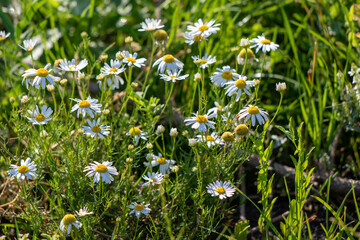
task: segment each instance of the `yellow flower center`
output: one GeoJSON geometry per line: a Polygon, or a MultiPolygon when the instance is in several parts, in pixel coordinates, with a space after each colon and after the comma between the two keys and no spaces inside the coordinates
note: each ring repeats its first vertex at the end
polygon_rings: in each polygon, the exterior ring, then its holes
{"type": "Polygon", "coordinates": [[[171,79],[177,78],[177,76],[170,76],[171,79]]]}
{"type": "Polygon", "coordinates": [[[224,71],[222,74],[222,78],[226,80],[231,80],[233,78],[233,74],[229,71],[224,71]]]}
{"type": "Polygon", "coordinates": [[[245,124],[242,124],[238,125],[235,129],[235,134],[240,135],[238,136],[242,136],[248,134],[249,130],[249,129],[245,124]]]}
{"type": "Polygon", "coordinates": [[[221,137],[222,140],[226,142],[233,142],[234,140],[234,135],[230,132],[224,132],[221,137]]]}
{"type": "Polygon", "coordinates": [[[126,59],[126,61],[134,63],[136,62],[136,59],[129,57],[126,59]]]}
{"type": "Polygon", "coordinates": [[[229,120],[228,118],[227,123],[234,124],[234,123],[230,118],[229,120]]]}
{"type": "Polygon", "coordinates": [[[24,174],[28,172],[29,170],[27,166],[26,165],[22,165],[24,166],[20,166],[18,169],[18,172],[22,174],[24,174]]]}
{"type": "Polygon", "coordinates": [[[249,114],[254,115],[259,114],[260,111],[259,110],[256,106],[252,106],[248,108],[247,111],[249,114]]]}
{"type": "Polygon", "coordinates": [[[204,116],[200,115],[196,117],[196,121],[199,123],[207,123],[208,119],[204,116]]]}
{"type": "Polygon", "coordinates": [[[207,60],[202,60],[200,61],[201,65],[203,65],[207,63],[207,60]]]}
{"type": "Polygon", "coordinates": [[[166,163],[166,159],[163,157],[159,157],[161,158],[157,158],[157,163],[161,165],[167,164],[166,163]]]}
{"type": "Polygon", "coordinates": [[[271,41],[267,39],[265,39],[259,42],[262,44],[267,45],[271,43],[271,41]]]}
{"type": "Polygon", "coordinates": [[[175,61],[175,59],[172,55],[168,54],[163,57],[163,61],[167,63],[171,63],[175,61]]]}
{"type": "Polygon", "coordinates": [[[104,164],[100,164],[96,166],[95,171],[101,173],[106,173],[108,170],[107,166],[103,165],[104,164]]]}
{"type": "Polygon", "coordinates": [[[38,114],[35,118],[36,121],[41,122],[45,120],[45,116],[42,114],[38,114]]]}
{"type": "Polygon", "coordinates": [[[246,81],[243,79],[237,79],[239,80],[235,81],[234,85],[238,88],[240,89],[244,89],[246,86],[246,81]]]}
{"type": "Polygon", "coordinates": [[[135,206],[134,209],[136,211],[141,211],[145,208],[140,204],[139,204],[135,206]]]}
{"type": "Polygon", "coordinates": [[[101,132],[101,128],[97,126],[93,126],[91,129],[91,131],[97,133],[101,132]]]}
{"type": "Polygon", "coordinates": [[[47,69],[43,68],[41,68],[36,71],[36,75],[40,77],[46,77],[48,74],[49,73],[47,69]]]}
{"type": "Polygon", "coordinates": [[[5,39],[5,38],[0,36],[0,41],[6,40],[5,39]]]}
{"type": "Polygon", "coordinates": [[[208,26],[204,25],[200,27],[199,28],[198,30],[203,32],[204,31],[208,30],[210,28],[208,26]]]}
{"type": "Polygon", "coordinates": [[[75,71],[76,70],[76,66],[70,66],[69,69],[71,71],[75,71]]]}
{"type": "Polygon", "coordinates": [[[225,189],[221,187],[218,187],[215,191],[220,194],[224,194],[225,193],[225,189]]]}
{"type": "Polygon", "coordinates": [[[215,138],[209,135],[206,136],[206,141],[215,141],[215,138]]]}
{"type": "Polygon", "coordinates": [[[255,56],[252,50],[248,48],[246,50],[245,48],[241,50],[239,54],[240,58],[241,58],[245,59],[246,57],[247,54],[247,58],[250,59],[254,58],[255,56]]]}
{"type": "Polygon", "coordinates": [[[222,110],[223,108],[224,107],[220,105],[218,106],[217,107],[218,110],[222,110]]]}
{"type": "Polygon", "coordinates": [[[158,181],[154,178],[150,178],[153,183],[156,183],[158,181]]]}
{"type": "Polygon", "coordinates": [[[71,214],[67,214],[63,217],[62,221],[65,226],[67,226],[74,223],[75,221],[75,216],[71,214]]]}
{"type": "Polygon", "coordinates": [[[89,104],[91,103],[85,100],[84,100],[80,102],[79,103],[79,107],[82,108],[86,108],[90,107],[91,104],[89,104]]]}
{"type": "Polygon", "coordinates": [[[198,36],[194,36],[193,39],[197,42],[199,42],[203,40],[203,37],[200,35],[196,35],[198,36]]]}
{"type": "Polygon", "coordinates": [[[116,68],[111,68],[109,71],[109,72],[114,73],[118,71],[118,69],[116,68]]]}
{"type": "Polygon", "coordinates": [[[138,135],[142,132],[141,131],[138,127],[134,127],[130,129],[129,134],[132,136],[138,135]]]}

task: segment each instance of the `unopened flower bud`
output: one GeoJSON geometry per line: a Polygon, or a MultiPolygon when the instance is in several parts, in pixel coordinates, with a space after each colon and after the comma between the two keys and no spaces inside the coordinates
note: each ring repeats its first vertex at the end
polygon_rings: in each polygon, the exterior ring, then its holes
{"type": "Polygon", "coordinates": [[[128,150],[130,150],[134,149],[134,145],[130,144],[129,146],[128,144],[128,150]]]}
{"type": "Polygon", "coordinates": [[[194,80],[198,82],[199,81],[201,81],[201,74],[200,73],[196,73],[194,77],[194,80]]]}
{"type": "Polygon", "coordinates": [[[108,59],[108,55],[106,54],[104,54],[100,56],[99,59],[103,62],[107,60],[108,59]]]}
{"type": "Polygon", "coordinates": [[[67,84],[68,80],[66,79],[62,79],[60,82],[61,85],[65,86],[67,84]]]}
{"type": "Polygon", "coordinates": [[[50,84],[49,84],[46,86],[48,91],[51,92],[53,92],[55,89],[54,85],[50,84]]]}
{"type": "Polygon", "coordinates": [[[21,99],[21,103],[24,104],[26,104],[29,100],[29,99],[27,95],[24,95],[21,99]]]}
{"type": "Polygon", "coordinates": [[[189,140],[188,138],[189,146],[192,147],[196,146],[197,142],[196,139],[192,138],[190,138],[189,140]]]}
{"type": "Polygon", "coordinates": [[[250,46],[250,43],[248,39],[246,38],[242,38],[244,39],[241,39],[240,43],[240,47],[242,47],[246,48],[250,46]]]}
{"type": "Polygon", "coordinates": [[[146,146],[146,148],[150,150],[153,149],[153,144],[152,143],[148,143],[146,146]]]}
{"type": "Polygon", "coordinates": [[[158,132],[160,134],[165,132],[165,127],[163,125],[159,125],[157,128],[156,132],[158,132]]]}
{"type": "Polygon", "coordinates": [[[247,125],[243,124],[238,125],[235,129],[235,131],[234,131],[237,136],[243,136],[248,134],[249,133],[249,129],[247,125]]]}
{"type": "Polygon", "coordinates": [[[284,82],[280,83],[276,83],[276,91],[280,92],[284,92],[286,89],[286,83],[284,82]]]}
{"type": "Polygon", "coordinates": [[[133,42],[133,37],[129,36],[125,38],[125,43],[128,43],[126,44],[133,42]]]}
{"type": "Polygon", "coordinates": [[[173,166],[171,170],[173,170],[171,171],[175,173],[179,171],[179,167],[177,166],[173,166]]]}
{"type": "Polygon", "coordinates": [[[177,128],[171,128],[170,132],[170,136],[173,137],[174,137],[178,136],[178,132],[177,128]]]}
{"type": "Polygon", "coordinates": [[[235,138],[234,139],[234,134],[230,132],[224,132],[221,137],[221,139],[227,143],[233,142],[235,138]]]}
{"type": "Polygon", "coordinates": [[[44,137],[48,136],[48,133],[44,130],[43,129],[40,133],[40,137],[42,138],[46,138],[44,137]]]}
{"type": "Polygon", "coordinates": [[[133,162],[133,158],[129,158],[131,157],[127,158],[126,159],[126,163],[132,163],[133,162]]]}

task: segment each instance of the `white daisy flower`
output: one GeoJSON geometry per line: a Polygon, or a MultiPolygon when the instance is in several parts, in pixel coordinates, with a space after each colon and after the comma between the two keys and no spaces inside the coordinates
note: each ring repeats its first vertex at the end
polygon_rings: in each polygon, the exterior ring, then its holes
{"type": "Polygon", "coordinates": [[[236,101],[239,101],[241,96],[241,93],[244,92],[249,96],[252,94],[249,92],[250,88],[248,87],[254,87],[255,85],[255,81],[247,81],[246,82],[247,78],[246,76],[241,76],[240,74],[239,79],[238,79],[234,81],[229,81],[225,83],[227,91],[226,90],[226,95],[230,97],[235,94],[236,94],[236,101]]]}
{"type": "Polygon", "coordinates": [[[214,103],[215,107],[211,108],[208,110],[207,115],[210,115],[215,114],[215,118],[216,117],[218,116],[218,112],[221,113],[225,112],[226,111],[233,106],[231,105],[233,104],[229,104],[225,106],[220,105],[219,103],[215,101],[214,103]]]}
{"type": "Polygon", "coordinates": [[[76,99],[69,98],[72,100],[78,102],[72,108],[70,112],[71,113],[77,110],[77,118],[79,118],[79,114],[81,113],[84,118],[87,112],[91,118],[94,118],[94,114],[99,113],[101,113],[100,106],[101,108],[102,104],[97,104],[98,100],[96,99],[92,99],[89,95],[86,100],[76,99]]]}
{"type": "Polygon", "coordinates": [[[186,39],[185,42],[186,43],[189,45],[191,45],[195,43],[195,42],[199,42],[198,43],[202,41],[203,40],[207,40],[207,36],[202,36],[201,34],[197,35],[193,35],[191,32],[187,32],[182,36],[186,39]]]}
{"type": "Polygon", "coordinates": [[[166,74],[160,74],[160,78],[164,80],[165,81],[169,81],[176,82],[178,79],[178,81],[186,79],[189,75],[190,74],[186,74],[181,76],[180,75],[182,71],[182,69],[178,70],[180,71],[172,71],[168,70],[167,72],[167,76],[166,74]]]}
{"type": "Polygon", "coordinates": [[[230,124],[233,125],[237,123],[237,119],[235,118],[234,117],[231,113],[232,112],[227,112],[227,114],[220,116],[222,117],[222,121],[228,123],[226,124],[230,124]]]}
{"type": "Polygon", "coordinates": [[[184,121],[186,126],[191,125],[193,126],[190,126],[194,129],[198,129],[199,132],[205,132],[207,131],[207,127],[214,129],[216,128],[214,126],[215,122],[208,120],[216,116],[215,114],[210,115],[204,114],[206,115],[198,115],[198,113],[194,113],[192,114],[196,116],[194,117],[187,117],[184,121]]]}
{"type": "Polygon", "coordinates": [[[49,62],[44,68],[40,68],[37,70],[33,69],[29,69],[25,71],[25,73],[21,76],[27,79],[28,78],[34,78],[32,83],[32,87],[33,86],[38,89],[40,87],[40,83],[43,90],[46,86],[46,79],[50,84],[55,85],[55,84],[54,80],[56,79],[55,77],[49,74],[52,70],[53,69],[48,70],[48,68],[51,66],[49,62]]]}
{"type": "Polygon", "coordinates": [[[203,23],[202,19],[199,19],[195,24],[194,22],[194,26],[189,25],[186,29],[190,31],[192,35],[199,35],[207,37],[211,35],[211,34],[215,34],[221,28],[217,27],[221,25],[219,24],[213,24],[216,22],[213,19],[208,22],[203,23]]]}
{"type": "Polygon", "coordinates": [[[264,53],[266,53],[264,52],[276,51],[279,46],[279,45],[274,43],[267,39],[262,35],[263,36],[258,36],[258,37],[251,40],[249,41],[256,44],[253,45],[249,47],[252,48],[256,47],[255,53],[257,53],[261,48],[264,53]]]}
{"type": "Polygon", "coordinates": [[[95,120],[91,121],[88,119],[87,118],[87,122],[89,126],[84,126],[81,128],[85,131],[84,134],[88,134],[87,133],[91,134],[91,138],[92,136],[95,140],[98,136],[99,137],[104,140],[104,136],[108,136],[110,134],[110,130],[111,130],[110,126],[100,125],[99,126],[101,118],[98,118],[97,123],[95,120]]]}
{"type": "Polygon", "coordinates": [[[268,119],[268,113],[267,113],[262,109],[255,106],[249,105],[251,106],[246,107],[240,111],[237,115],[238,119],[242,119],[245,118],[244,123],[248,121],[250,118],[251,117],[252,126],[256,125],[255,124],[256,118],[260,125],[264,124],[268,119]]]}
{"type": "Polygon", "coordinates": [[[10,33],[5,34],[7,33],[4,31],[0,31],[0,42],[5,40],[6,39],[10,36],[10,33]]]}
{"type": "Polygon", "coordinates": [[[23,43],[24,47],[20,45],[17,45],[26,51],[29,52],[33,51],[34,48],[37,42],[37,40],[33,41],[31,39],[29,40],[24,40],[23,43]]]}
{"type": "Polygon", "coordinates": [[[160,172],[153,173],[147,172],[147,176],[145,176],[144,174],[143,179],[147,181],[141,186],[153,186],[160,185],[164,178],[163,174],[159,173],[160,172]]]}
{"type": "Polygon", "coordinates": [[[152,67],[158,66],[159,64],[157,72],[158,70],[160,73],[164,73],[166,69],[170,71],[176,71],[180,69],[182,69],[184,64],[173,56],[173,55],[168,54],[163,57],[160,58],[156,61],[154,63],[152,67]]]}
{"type": "Polygon", "coordinates": [[[112,162],[104,161],[100,164],[99,162],[95,161],[94,162],[89,164],[91,165],[86,167],[85,168],[84,172],[89,172],[85,175],[89,177],[95,176],[94,177],[94,183],[98,183],[100,180],[100,176],[102,180],[102,182],[109,184],[115,179],[110,175],[118,175],[117,169],[116,168],[112,166],[112,162]]]}
{"type": "Polygon", "coordinates": [[[145,22],[139,23],[141,24],[141,28],[137,30],[141,32],[148,31],[154,31],[154,30],[163,28],[165,26],[160,24],[161,23],[161,19],[153,19],[147,18],[146,17],[145,22]]]}
{"type": "Polygon", "coordinates": [[[236,190],[235,189],[229,182],[216,181],[216,182],[211,183],[205,188],[207,188],[207,192],[211,194],[211,196],[219,196],[220,199],[225,199],[225,198],[233,196],[236,190]]]}
{"type": "Polygon", "coordinates": [[[197,135],[197,142],[201,142],[206,143],[207,147],[210,148],[213,146],[218,145],[219,145],[220,141],[221,141],[220,137],[214,132],[209,135],[197,135]]]}
{"type": "Polygon", "coordinates": [[[11,179],[12,177],[16,177],[18,181],[26,179],[30,179],[31,180],[38,175],[34,172],[37,170],[36,167],[37,165],[33,162],[32,162],[30,158],[27,158],[25,161],[21,159],[20,164],[20,166],[19,166],[12,164],[10,165],[10,169],[6,172],[10,175],[11,179]]]}
{"type": "Polygon", "coordinates": [[[222,88],[226,82],[232,80],[239,79],[240,75],[235,72],[235,70],[230,68],[230,66],[225,66],[221,69],[219,68],[215,69],[218,71],[212,74],[214,75],[210,77],[212,83],[213,82],[216,86],[220,85],[222,88]]]}
{"type": "Polygon", "coordinates": [[[140,67],[145,66],[146,58],[141,58],[137,59],[137,54],[136,52],[132,54],[128,51],[125,51],[125,56],[123,60],[123,63],[128,64],[126,65],[131,66],[133,65],[139,68],[142,68],[140,67]]]}
{"type": "Polygon", "coordinates": [[[122,66],[122,62],[117,59],[113,60],[112,58],[110,61],[110,65],[106,63],[105,64],[103,68],[101,69],[101,73],[107,76],[110,75],[118,75],[125,71],[126,69],[126,67],[124,66],[122,66]]]}
{"type": "Polygon", "coordinates": [[[204,68],[202,69],[208,68],[210,64],[212,64],[216,62],[216,56],[212,57],[211,55],[208,56],[207,52],[200,60],[199,56],[192,56],[193,59],[195,64],[200,64],[200,68],[204,68]]]}
{"type": "Polygon", "coordinates": [[[151,209],[147,207],[151,204],[143,204],[145,203],[139,204],[135,202],[131,202],[133,203],[127,208],[134,209],[128,214],[133,214],[133,213],[135,214],[137,218],[139,218],[141,213],[142,213],[146,216],[148,216],[148,215],[151,210],[151,209]]]}
{"type": "Polygon", "coordinates": [[[66,214],[61,221],[60,226],[61,231],[65,233],[70,234],[72,225],[78,229],[82,226],[81,222],[77,221],[74,215],[70,214],[66,214]]]}
{"type": "Polygon", "coordinates": [[[79,62],[76,66],[75,59],[69,60],[65,59],[59,63],[59,69],[64,70],[62,71],[75,72],[80,71],[88,65],[88,63],[87,59],[84,59],[79,62]]]}
{"type": "Polygon", "coordinates": [[[42,106],[41,113],[38,106],[36,104],[36,108],[33,110],[28,110],[28,113],[33,117],[27,117],[28,121],[35,125],[41,125],[48,124],[46,123],[52,119],[48,117],[53,113],[53,110],[51,108],[44,105],[42,106]]]}
{"type": "Polygon", "coordinates": [[[82,217],[84,216],[93,214],[93,212],[89,212],[87,207],[83,207],[85,208],[82,208],[78,211],[74,211],[76,212],[76,216],[82,217]]]}
{"type": "Polygon", "coordinates": [[[149,163],[148,162],[144,162],[144,165],[148,167],[149,166],[154,167],[159,165],[159,170],[161,174],[165,174],[169,173],[169,171],[173,166],[176,162],[177,161],[171,160],[167,160],[163,157],[161,153],[158,153],[157,157],[154,153],[152,156],[153,156],[153,160],[149,163]]]}
{"type": "Polygon", "coordinates": [[[137,127],[133,127],[129,130],[130,131],[126,133],[126,135],[131,136],[133,136],[134,137],[135,145],[138,145],[140,139],[147,140],[146,135],[148,135],[144,132],[140,130],[141,129],[137,127]]]}

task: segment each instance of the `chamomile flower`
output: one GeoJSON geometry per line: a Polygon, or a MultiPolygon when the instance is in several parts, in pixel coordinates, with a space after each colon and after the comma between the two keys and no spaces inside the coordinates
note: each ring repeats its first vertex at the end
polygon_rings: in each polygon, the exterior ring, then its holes
{"type": "Polygon", "coordinates": [[[76,99],[69,98],[77,103],[72,108],[70,112],[71,113],[77,110],[77,118],[79,118],[80,112],[84,118],[87,112],[91,118],[94,118],[94,114],[99,113],[101,113],[100,106],[101,108],[102,104],[97,104],[98,100],[96,99],[92,99],[89,95],[86,100],[76,99]]]}
{"type": "Polygon", "coordinates": [[[200,56],[192,56],[193,59],[195,64],[199,64],[201,69],[202,67],[203,69],[208,68],[210,64],[212,64],[216,62],[216,56],[212,57],[213,56],[207,54],[207,53],[201,58],[198,57],[200,56]]]}
{"type": "Polygon", "coordinates": [[[18,181],[26,179],[30,179],[30,180],[37,176],[38,175],[34,172],[37,170],[36,167],[37,165],[33,162],[32,162],[30,158],[27,158],[25,161],[23,160],[20,161],[20,166],[19,166],[12,164],[10,165],[10,169],[6,172],[10,175],[11,179],[12,177],[16,177],[18,181]]]}
{"type": "Polygon", "coordinates": [[[215,107],[209,109],[207,113],[209,115],[215,114],[215,117],[219,116],[218,115],[218,113],[222,113],[227,111],[228,109],[232,107],[232,104],[229,104],[225,106],[220,105],[219,103],[215,101],[214,103],[215,107]]]}
{"type": "Polygon", "coordinates": [[[158,172],[153,173],[147,172],[147,176],[143,176],[143,179],[147,181],[141,186],[153,186],[160,185],[164,178],[163,174],[162,174],[158,172]]]}
{"type": "Polygon", "coordinates": [[[172,160],[168,160],[163,157],[161,153],[158,153],[158,155],[153,154],[153,159],[150,163],[144,162],[144,165],[148,167],[149,166],[153,167],[158,166],[159,166],[159,170],[161,174],[165,174],[169,172],[169,171],[176,162],[177,161],[172,160]]]}
{"type": "Polygon", "coordinates": [[[145,22],[139,23],[141,24],[141,28],[137,30],[141,32],[148,31],[154,31],[154,30],[163,28],[165,26],[160,24],[161,23],[161,19],[153,19],[147,18],[146,17],[145,22]]]}
{"type": "Polygon", "coordinates": [[[212,146],[219,145],[219,144],[221,140],[219,136],[214,132],[213,133],[205,135],[198,135],[196,136],[197,140],[197,142],[202,142],[206,144],[208,148],[211,148],[212,146]]]}
{"type": "Polygon", "coordinates": [[[85,59],[81,60],[78,64],[75,63],[75,59],[69,60],[65,59],[59,63],[59,68],[64,71],[69,72],[76,72],[80,71],[88,65],[88,61],[85,59]]]}
{"type": "Polygon", "coordinates": [[[233,196],[236,190],[235,189],[229,182],[216,181],[216,182],[211,183],[205,188],[207,188],[207,192],[211,194],[211,196],[219,196],[220,199],[225,199],[225,198],[233,196]]]}
{"type": "Polygon", "coordinates": [[[99,137],[104,140],[104,136],[108,136],[110,134],[110,130],[111,130],[110,126],[100,125],[100,122],[101,118],[97,118],[99,119],[97,121],[93,120],[93,121],[87,119],[87,124],[88,122],[89,126],[83,126],[82,129],[84,130],[84,134],[91,134],[91,138],[92,136],[95,140],[98,136],[99,137]]]}
{"type": "Polygon", "coordinates": [[[229,81],[225,83],[227,91],[226,90],[226,95],[230,97],[235,94],[236,94],[236,96],[235,100],[238,101],[240,100],[241,94],[243,92],[250,96],[252,94],[249,92],[250,88],[255,86],[255,82],[253,81],[247,81],[247,77],[245,76],[241,76],[240,74],[239,79],[238,79],[234,81],[229,81]]]}
{"type": "Polygon", "coordinates": [[[198,43],[204,40],[207,40],[207,36],[202,36],[201,34],[197,35],[194,35],[190,32],[186,32],[183,37],[186,39],[185,42],[186,43],[189,45],[191,45],[195,43],[196,42],[198,43]]]}
{"type": "Polygon", "coordinates": [[[82,208],[78,211],[74,211],[76,212],[76,216],[82,217],[84,216],[93,214],[93,212],[89,212],[87,207],[83,207],[85,208],[82,208]]]}
{"type": "Polygon", "coordinates": [[[32,52],[37,42],[37,40],[33,41],[31,39],[29,40],[25,40],[24,39],[23,44],[25,46],[17,45],[26,51],[28,52],[32,52]]]}
{"type": "Polygon", "coordinates": [[[141,128],[136,127],[132,127],[126,135],[134,137],[135,145],[139,145],[138,144],[140,140],[140,139],[147,140],[146,135],[148,135],[144,132],[139,129],[141,128]]]}
{"type": "Polygon", "coordinates": [[[118,175],[117,169],[116,168],[112,166],[112,162],[104,161],[101,163],[94,161],[94,162],[89,164],[91,165],[86,167],[85,168],[84,172],[87,172],[86,176],[90,177],[94,176],[94,183],[98,183],[100,180],[100,176],[103,183],[104,182],[108,184],[109,184],[115,179],[110,175],[118,175]]]}
{"type": "Polygon", "coordinates": [[[225,122],[226,122],[226,124],[228,124],[233,125],[237,123],[237,119],[235,118],[234,118],[233,114],[230,113],[232,112],[228,112],[220,117],[222,117],[222,121],[225,122]]]}
{"type": "Polygon", "coordinates": [[[29,69],[25,71],[25,73],[21,76],[27,79],[28,78],[34,78],[31,85],[38,89],[40,86],[41,84],[42,89],[45,89],[46,85],[46,79],[50,84],[55,85],[54,79],[55,80],[56,78],[49,73],[53,70],[52,69],[48,70],[51,64],[49,62],[44,68],[40,68],[37,70],[33,69],[29,69]]]}
{"type": "Polygon", "coordinates": [[[205,132],[207,131],[207,127],[214,129],[216,128],[214,126],[215,122],[208,120],[216,116],[215,114],[207,115],[208,114],[202,115],[198,115],[198,113],[193,113],[194,117],[187,117],[184,121],[186,126],[192,125],[191,127],[194,129],[198,129],[199,132],[205,132]]]}
{"type": "Polygon", "coordinates": [[[27,117],[28,121],[35,125],[41,125],[48,124],[46,123],[52,119],[48,117],[53,113],[53,110],[51,108],[44,105],[42,106],[41,113],[38,106],[36,104],[36,108],[33,110],[28,110],[28,113],[33,117],[27,117]]]}
{"type": "Polygon", "coordinates": [[[243,65],[244,65],[246,61],[251,64],[251,63],[258,62],[258,60],[253,52],[250,48],[243,48],[240,52],[237,57],[237,60],[238,64],[243,65]]]}
{"type": "Polygon", "coordinates": [[[110,65],[106,63],[105,62],[103,69],[102,67],[101,73],[107,76],[112,75],[118,75],[125,71],[126,69],[126,67],[124,66],[122,66],[122,62],[121,62],[117,59],[113,60],[112,58],[110,61],[110,65]]]}
{"type": "Polygon", "coordinates": [[[10,35],[10,33],[5,34],[7,33],[4,31],[0,31],[0,42],[1,42],[7,39],[10,35]]]}
{"type": "Polygon", "coordinates": [[[265,123],[268,119],[268,114],[262,109],[255,106],[249,105],[251,106],[246,107],[240,111],[238,115],[237,114],[238,119],[244,119],[244,123],[248,121],[251,117],[252,126],[254,126],[257,118],[258,123],[261,125],[265,123]]]}
{"type": "Polygon", "coordinates": [[[164,70],[172,71],[176,71],[180,69],[182,69],[184,64],[173,56],[174,55],[168,54],[160,58],[156,61],[154,62],[153,67],[158,66],[159,64],[157,72],[158,70],[160,73],[164,73],[166,71],[164,70]]]}
{"type": "Polygon", "coordinates": [[[172,71],[168,70],[167,72],[167,76],[166,74],[160,74],[160,78],[164,80],[165,81],[169,81],[176,82],[178,79],[178,81],[186,79],[189,75],[189,74],[182,75],[182,76],[180,75],[182,71],[182,69],[178,70],[180,71],[172,71]]]}
{"type": "Polygon", "coordinates": [[[206,22],[204,23],[202,19],[199,19],[198,21],[194,23],[194,26],[189,25],[186,29],[190,31],[192,35],[199,35],[207,37],[211,35],[211,34],[215,34],[221,28],[217,27],[221,25],[219,24],[213,24],[216,22],[213,19],[208,22],[206,22]]]}
{"type": "Polygon", "coordinates": [[[62,232],[67,232],[65,233],[70,234],[72,225],[78,229],[82,226],[81,222],[77,221],[74,215],[70,214],[66,214],[61,221],[60,226],[60,228],[62,232]]]}
{"type": "Polygon", "coordinates": [[[249,41],[255,44],[249,47],[251,48],[255,48],[256,47],[255,53],[257,53],[261,48],[264,53],[266,52],[275,51],[276,51],[279,46],[279,45],[272,42],[268,39],[267,39],[262,35],[263,36],[258,36],[258,37],[251,40],[249,41]]]}
{"type": "Polygon", "coordinates": [[[129,67],[133,65],[139,68],[142,68],[140,67],[145,66],[146,58],[141,58],[137,59],[137,54],[136,52],[132,54],[130,52],[126,51],[125,52],[125,56],[123,60],[123,63],[127,64],[129,67]]]}
{"type": "Polygon", "coordinates": [[[212,83],[213,82],[216,86],[220,85],[222,88],[225,84],[225,83],[231,80],[239,79],[240,75],[235,72],[235,70],[230,68],[230,66],[225,66],[221,69],[219,68],[215,69],[218,71],[212,74],[214,75],[210,77],[212,83]]]}
{"type": "Polygon", "coordinates": [[[133,203],[127,207],[133,210],[128,214],[135,214],[137,218],[139,218],[141,213],[145,215],[145,216],[149,216],[148,215],[151,210],[151,209],[147,207],[151,204],[143,204],[145,203],[139,204],[135,202],[131,202],[133,203]]]}

